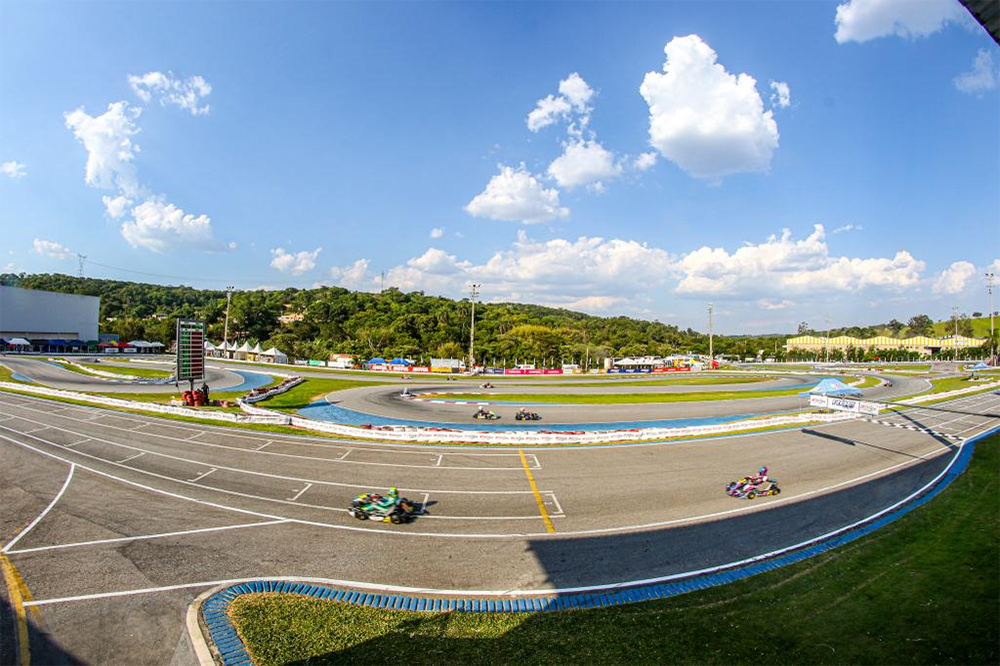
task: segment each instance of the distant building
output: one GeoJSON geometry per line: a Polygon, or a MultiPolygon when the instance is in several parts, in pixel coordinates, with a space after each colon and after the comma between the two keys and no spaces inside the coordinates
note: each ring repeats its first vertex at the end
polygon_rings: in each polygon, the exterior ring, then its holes
{"type": "Polygon", "coordinates": [[[99,297],[26,289],[8,286],[0,286],[0,338],[20,337],[32,340],[85,341],[98,341],[99,297]]]}
{"type": "Polygon", "coordinates": [[[923,355],[929,355],[946,350],[977,348],[988,342],[985,338],[971,338],[963,336],[949,336],[943,337],[917,336],[901,339],[888,336],[877,336],[869,338],[858,338],[851,336],[839,336],[828,338],[820,336],[805,335],[789,338],[784,346],[787,353],[795,350],[821,353],[828,349],[832,351],[845,351],[849,349],[862,350],[896,350],[916,352],[923,355]]]}
{"type": "Polygon", "coordinates": [[[278,317],[279,321],[283,324],[288,324],[294,322],[302,321],[304,319],[304,315],[301,313],[288,313],[278,317]]]}

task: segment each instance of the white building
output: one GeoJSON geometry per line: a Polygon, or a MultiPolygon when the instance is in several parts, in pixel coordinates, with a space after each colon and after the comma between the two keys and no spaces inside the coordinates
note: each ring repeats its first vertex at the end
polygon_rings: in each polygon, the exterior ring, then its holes
{"type": "Polygon", "coordinates": [[[98,337],[98,325],[100,305],[100,297],[44,291],[7,286],[0,286],[0,338],[13,338],[96,341],[98,337]]]}

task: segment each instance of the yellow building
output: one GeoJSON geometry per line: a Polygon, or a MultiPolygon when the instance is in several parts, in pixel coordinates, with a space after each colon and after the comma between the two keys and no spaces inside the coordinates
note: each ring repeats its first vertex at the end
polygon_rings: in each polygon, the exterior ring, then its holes
{"type": "Polygon", "coordinates": [[[878,336],[867,338],[858,338],[851,336],[839,336],[828,338],[820,336],[805,335],[789,338],[784,346],[787,353],[795,350],[817,352],[856,349],[868,350],[875,349],[910,351],[928,355],[942,351],[980,347],[988,341],[984,338],[973,338],[962,336],[948,336],[940,338],[925,336],[914,336],[903,339],[887,336],[878,336]]]}

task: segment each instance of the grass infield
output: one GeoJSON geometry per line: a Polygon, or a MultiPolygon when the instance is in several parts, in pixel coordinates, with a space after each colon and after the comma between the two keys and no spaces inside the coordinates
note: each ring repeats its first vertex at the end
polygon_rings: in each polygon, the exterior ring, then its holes
{"type": "Polygon", "coordinates": [[[511,663],[613,663],[996,664],[1000,658],[1000,510],[1000,437],[995,435],[978,443],[970,468],[937,499],[871,535],[809,560],[732,584],[664,600],[638,603],[614,608],[528,614],[420,613],[363,608],[291,595],[240,595],[230,607],[230,615],[258,665],[362,663],[370,664],[511,663]]]}

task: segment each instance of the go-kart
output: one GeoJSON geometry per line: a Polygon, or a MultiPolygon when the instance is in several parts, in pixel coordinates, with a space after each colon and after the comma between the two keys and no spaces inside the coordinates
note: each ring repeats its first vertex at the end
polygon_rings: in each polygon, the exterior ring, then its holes
{"type": "Polygon", "coordinates": [[[480,388],[485,389],[491,389],[496,388],[490,382],[486,382],[480,386],[480,388]]]}
{"type": "Polygon", "coordinates": [[[520,421],[524,420],[533,421],[541,420],[541,416],[534,412],[520,412],[520,411],[516,413],[515,419],[520,421]]]}
{"type": "Polygon", "coordinates": [[[370,520],[400,524],[408,522],[412,519],[416,511],[415,505],[406,498],[398,498],[393,502],[386,502],[383,496],[373,493],[364,493],[353,499],[348,514],[360,520],[370,520]]]}
{"type": "Polygon", "coordinates": [[[486,410],[488,411],[482,411],[476,412],[473,416],[474,419],[499,420],[501,417],[492,411],[486,410]]]}
{"type": "Polygon", "coordinates": [[[781,491],[777,484],[777,480],[771,479],[759,485],[755,485],[750,477],[742,477],[741,479],[732,482],[726,486],[726,493],[732,497],[749,499],[753,499],[760,496],[778,495],[781,491]]]}

